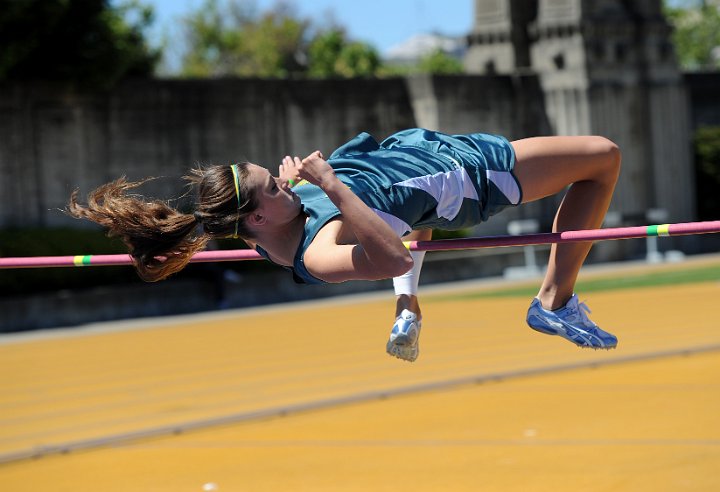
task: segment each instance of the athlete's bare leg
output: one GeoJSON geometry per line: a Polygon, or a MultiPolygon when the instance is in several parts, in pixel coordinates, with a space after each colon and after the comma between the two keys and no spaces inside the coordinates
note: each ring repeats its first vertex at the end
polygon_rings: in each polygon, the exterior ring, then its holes
{"type": "MultiPolygon", "coordinates": [[[[610,203],[620,169],[621,156],[617,145],[602,137],[541,137],[525,139],[512,142],[516,155],[516,164],[514,172],[520,183],[523,191],[523,204],[558,193],[570,185],[555,216],[553,231],[592,229],[600,227],[610,203]]],[[[564,306],[573,293],[578,273],[591,247],[591,242],[552,244],[547,272],[538,295],[544,309],[556,309],[564,306]]]]}

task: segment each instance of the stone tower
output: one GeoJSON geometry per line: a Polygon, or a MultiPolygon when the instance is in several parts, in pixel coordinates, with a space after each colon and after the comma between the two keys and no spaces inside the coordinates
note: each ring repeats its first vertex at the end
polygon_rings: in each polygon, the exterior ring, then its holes
{"type": "Polygon", "coordinates": [[[466,54],[465,63],[467,70],[472,73],[499,74],[509,74],[530,66],[530,43],[528,27],[535,17],[537,10],[537,0],[475,0],[475,20],[473,30],[468,37],[469,48],[466,54]]]}
{"type": "Polygon", "coordinates": [[[671,29],[662,14],[660,0],[475,0],[475,26],[468,38],[469,46],[465,67],[472,73],[514,73],[531,71],[540,77],[546,113],[553,133],[565,135],[597,134],[607,136],[619,144],[623,152],[623,171],[612,208],[625,213],[642,213],[651,208],[662,208],[668,211],[670,221],[692,220],[695,216],[693,171],[690,150],[690,125],[686,93],[670,39],[671,29]]]}

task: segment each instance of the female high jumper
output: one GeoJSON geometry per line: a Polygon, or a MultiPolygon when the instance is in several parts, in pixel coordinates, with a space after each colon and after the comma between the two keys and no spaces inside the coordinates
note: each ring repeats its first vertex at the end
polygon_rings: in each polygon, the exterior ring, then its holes
{"type": "MultiPolygon", "coordinates": [[[[160,200],[149,201],[127,192],[143,183],[119,179],[90,192],[87,205],[80,205],[74,192],[67,209],[75,217],[89,219],[107,228],[110,236],[120,237],[128,247],[139,276],[148,281],[158,281],[182,269],[212,238],[241,238],[267,259],[290,270],[297,282],[316,283],[393,278],[397,298],[395,323],[386,346],[388,354],[410,361],[417,359],[422,316],[417,294],[424,252],[409,252],[403,240],[428,240],[434,229],[454,230],[474,226],[509,206],[530,202],[567,190],[554,219],[553,232],[599,228],[611,201],[620,168],[621,155],[617,146],[606,138],[594,136],[528,138],[511,142],[501,136],[484,134],[450,135],[423,129],[409,129],[393,134],[380,143],[364,132],[334,151],[326,161],[319,150],[304,158],[285,156],[277,178],[261,166],[249,162],[196,169],[186,178],[198,189],[195,213],[184,214],[160,200]]],[[[608,349],[616,346],[617,338],[592,322],[574,292],[577,275],[590,249],[591,242],[552,244],[546,275],[526,314],[527,325],[540,332],[560,336],[579,346],[608,349]]]]}

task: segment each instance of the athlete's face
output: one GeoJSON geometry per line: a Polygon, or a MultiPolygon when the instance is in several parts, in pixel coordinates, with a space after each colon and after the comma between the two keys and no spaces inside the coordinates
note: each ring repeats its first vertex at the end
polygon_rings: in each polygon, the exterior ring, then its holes
{"type": "Polygon", "coordinates": [[[260,166],[252,164],[248,168],[249,178],[255,189],[258,206],[256,212],[272,223],[283,223],[293,219],[301,212],[301,203],[299,197],[293,193],[290,189],[286,189],[280,179],[272,176],[268,170],[260,166]]]}

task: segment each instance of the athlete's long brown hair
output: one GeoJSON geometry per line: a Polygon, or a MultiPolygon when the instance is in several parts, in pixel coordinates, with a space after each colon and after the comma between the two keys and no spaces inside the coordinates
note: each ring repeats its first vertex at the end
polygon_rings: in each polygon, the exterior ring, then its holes
{"type": "Polygon", "coordinates": [[[204,249],[209,239],[232,237],[251,238],[243,220],[258,207],[254,190],[248,184],[248,163],[241,163],[237,165],[239,188],[239,199],[236,193],[233,173],[230,166],[213,166],[191,170],[191,175],[183,177],[194,187],[197,199],[195,213],[183,213],[161,200],[148,200],[138,195],[127,193],[149,180],[131,182],[121,178],[101,186],[89,193],[86,206],[78,203],[78,189],[72,193],[67,208],[67,213],[74,217],[88,219],[108,229],[108,236],[120,238],[127,246],[139,275],[144,281],[156,281],[164,279],[185,267],[193,254],[204,249]]]}

